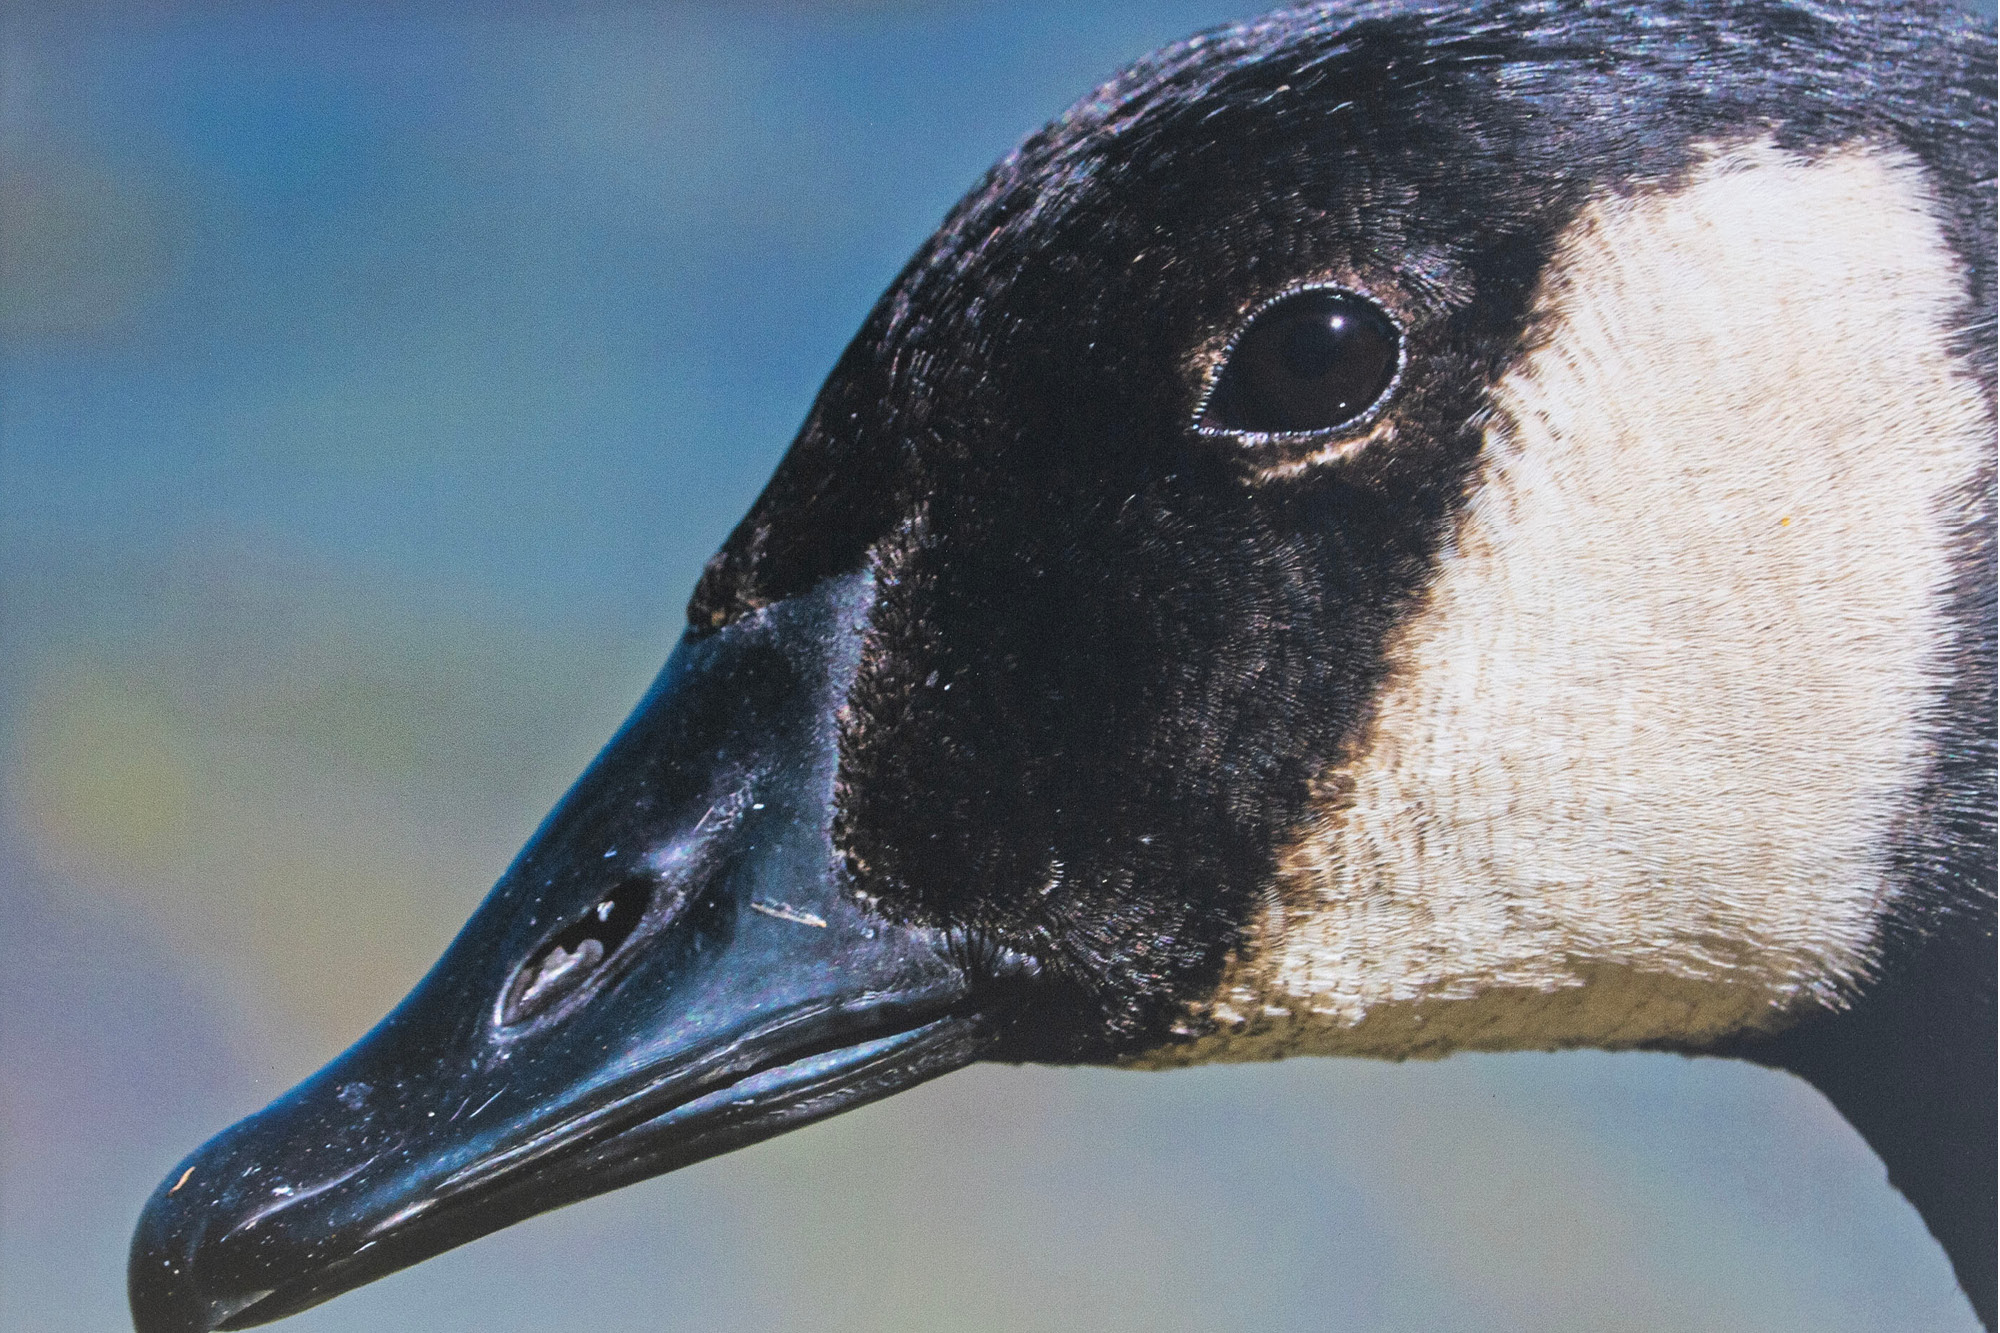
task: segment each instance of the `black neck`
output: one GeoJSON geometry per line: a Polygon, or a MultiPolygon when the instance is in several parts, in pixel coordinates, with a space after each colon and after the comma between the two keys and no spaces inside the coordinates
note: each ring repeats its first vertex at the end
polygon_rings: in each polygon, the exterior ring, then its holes
{"type": "Polygon", "coordinates": [[[1990,899],[1931,933],[1892,949],[1881,979],[1849,1010],[1809,1021],[1775,1038],[1743,1045],[1730,1053],[1798,1074],[1820,1089],[1884,1160],[1890,1181],[1911,1201],[1946,1252],[1978,1316],[1989,1330],[1995,1327],[1996,1257],[1996,1057],[1994,913],[1990,899]]]}

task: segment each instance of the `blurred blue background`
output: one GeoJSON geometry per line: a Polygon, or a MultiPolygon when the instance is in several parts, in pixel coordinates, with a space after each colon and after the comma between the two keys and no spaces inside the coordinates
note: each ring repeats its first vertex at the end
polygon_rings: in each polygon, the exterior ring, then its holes
{"type": "MultiPolygon", "coordinates": [[[[400,997],[631,704],[672,644],[695,571],[752,498],[871,299],[985,164],[1122,63],[1171,38],[1256,8],[1238,1],[775,4],[380,6],[49,4],[0,10],[0,1331],[48,1333],[122,1328],[124,1244],[140,1201],[181,1154],[330,1057],[400,997]]],[[[1324,1061],[1166,1073],[978,1068],[807,1131],[522,1225],[297,1317],[289,1330],[1455,1329],[1972,1329],[1943,1259],[1864,1145],[1807,1087],[1724,1062],[1579,1054],[1464,1058],[1408,1068],[1324,1061]]]]}

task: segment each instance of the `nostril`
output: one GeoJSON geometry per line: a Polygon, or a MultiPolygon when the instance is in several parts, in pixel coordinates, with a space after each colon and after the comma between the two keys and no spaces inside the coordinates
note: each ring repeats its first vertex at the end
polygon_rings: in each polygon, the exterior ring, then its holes
{"type": "Polygon", "coordinates": [[[502,1026],[514,1026],[545,1012],[596,975],[644,919],[657,887],[651,876],[633,876],[594,903],[582,916],[539,945],[513,976],[506,991],[498,1018],[502,1026]]]}
{"type": "Polygon", "coordinates": [[[605,955],[603,944],[596,938],[585,938],[569,953],[561,943],[552,944],[541,956],[537,965],[525,973],[527,983],[521,993],[516,1007],[518,1015],[524,1016],[542,1008],[559,996],[572,990],[605,955]]]}

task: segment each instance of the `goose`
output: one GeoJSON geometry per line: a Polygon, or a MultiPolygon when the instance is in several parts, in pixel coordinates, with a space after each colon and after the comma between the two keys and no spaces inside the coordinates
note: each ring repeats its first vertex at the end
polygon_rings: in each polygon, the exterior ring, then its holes
{"type": "Polygon", "coordinates": [[[138,1333],[206,1333],[272,1321],[528,1216],[739,1147],[980,1060],[1128,1065],[1594,1047],[1736,1057],[1803,1076],[1856,1127],[1927,1223],[1989,1329],[1995,1298],[1994,41],[1944,6],[1661,0],[1385,4],[1295,8],[1204,33],[1135,63],[1015,149],[949,215],[865,320],[762,495],[700,576],[684,636],[648,693],[407,999],[334,1063],[176,1165],[145,1206],[130,1249],[129,1296],[138,1333]]]}

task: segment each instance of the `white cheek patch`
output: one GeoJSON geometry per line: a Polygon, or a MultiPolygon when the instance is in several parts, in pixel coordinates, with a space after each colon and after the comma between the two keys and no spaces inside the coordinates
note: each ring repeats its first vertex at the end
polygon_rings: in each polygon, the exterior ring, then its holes
{"type": "Polygon", "coordinates": [[[1317,813],[1283,858],[1272,904],[1213,1007],[1219,1033],[1166,1060],[1345,1052],[1403,1056],[1467,1048],[1706,1041],[1839,999],[1865,977],[1890,886],[1886,842],[1926,771],[1950,633],[1945,598],[1992,441],[1984,398],[1948,352],[1965,288],[1916,163],[1896,150],[1860,146],[1804,161],[1764,144],[1717,154],[1682,189],[1594,204],[1566,235],[1539,296],[1537,342],[1496,386],[1481,471],[1425,603],[1389,645],[1390,675],[1352,759],[1322,779],[1317,813]]]}

